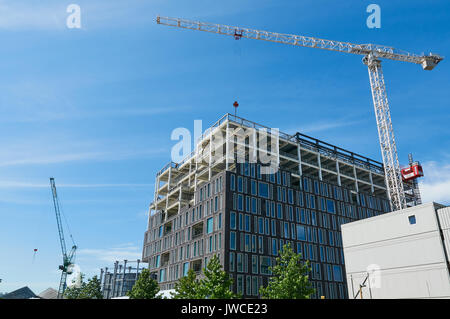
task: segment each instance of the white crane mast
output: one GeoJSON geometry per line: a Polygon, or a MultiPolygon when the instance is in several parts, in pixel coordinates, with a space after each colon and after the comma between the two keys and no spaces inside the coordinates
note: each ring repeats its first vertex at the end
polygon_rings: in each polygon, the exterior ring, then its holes
{"type": "Polygon", "coordinates": [[[157,23],[170,26],[233,36],[237,39],[246,38],[327,50],[362,55],[364,56],[363,61],[368,67],[371,88],[384,167],[386,184],[393,211],[406,208],[406,200],[392,124],[384,79],[382,71],[380,58],[413,63],[422,65],[424,70],[432,70],[443,58],[436,54],[418,55],[403,51],[387,46],[371,44],[356,44],[297,35],[284,34],[225,25],[199,22],[176,18],[163,17],[157,16],[157,23]]]}

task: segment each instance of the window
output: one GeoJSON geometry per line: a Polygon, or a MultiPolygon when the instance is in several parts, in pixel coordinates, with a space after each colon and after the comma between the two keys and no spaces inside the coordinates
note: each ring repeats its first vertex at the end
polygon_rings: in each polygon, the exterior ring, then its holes
{"type": "Polygon", "coordinates": [[[258,277],[256,276],[252,276],[252,295],[254,296],[258,296],[258,277]]]}
{"type": "Polygon", "coordinates": [[[256,181],[255,180],[251,180],[251,195],[257,195],[256,181]]]}
{"type": "Polygon", "coordinates": [[[416,220],[415,215],[412,215],[408,217],[409,223],[412,224],[416,224],[416,220]]]}
{"type": "Polygon", "coordinates": [[[245,234],[245,251],[248,252],[251,250],[250,245],[250,236],[249,234],[245,234]]]}
{"type": "Polygon", "coordinates": [[[282,204],[278,203],[277,206],[277,216],[280,220],[281,218],[282,220],[283,216],[282,204]]]}
{"type": "Polygon", "coordinates": [[[275,220],[271,220],[271,224],[272,236],[276,236],[276,222],[275,220]]]}
{"type": "Polygon", "coordinates": [[[230,253],[229,258],[230,256],[229,261],[229,265],[230,271],[234,271],[235,269],[235,253],[230,253]]]}
{"type": "Polygon", "coordinates": [[[257,202],[256,198],[252,197],[251,200],[251,212],[255,214],[257,213],[257,202]]]}
{"type": "Polygon", "coordinates": [[[258,256],[256,255],[252,255],[252,273],[254,274],[258,274],[258,256]]]}
{"type": "Polygon", "coordinates": [[[187,276],[189,268],[189,263],[187,262],[183,264],[183,276],[187,276]]]}
{"type": "Polygon", "coordinates": [[[271,261],[270,257],[264,256],[260,256],[260,274],[265,275],[269,275],[271,274],[269,268],[271,265],[271,261]]]}
{"type": "Polygon", "coordinates": [[[245,215],[245,231],[250,232],[250,217],[249,215],[245,215]]]}
{"type": "Polygon", "coordinates": [[[230,228],[234,230],[236,229],[236,213],[234,212],[230,212],[230,228]]]}
{"type": "Polygon", "coordinates": [[[243,209],[243,196],[239,194],[238,197],[238,210],[242,211],[243,209]]]}
{"type": "Polygon", "coordinates": [[[213,231],[213,219],[212,217],[208,219],[207,220],[207,234],[212,233],[213,231]]]}
{"type": "Polygon", "coordinates": [[[335,265],[333,265],[333,276],[335,281],[342,282],[343,280],[342,271],[341,266],[335,265]]]}
{"type": "Polygon", "coordinates": [[[238,191],[241,192],[243,191],[243,181],[241,176],[238,176],[238,191]]]}
{"type": "Polygon", "coordinates": [[[230,232],[230,250],[236,250],[236,233],[234,232],[230,232]]]}
{"type": "Polygon", "coordinates": [[[161,269],[160,271],[159,282],[164,282],[165,280],[165,269],[161,269]]]}
{"type": "Polygon", "coordinates": [[[237,293],[242,295],[243,293],[243,275],[237,275],[237,293]]]}
{"type": "Polygon", "coordinates": [[[305,241],[306,239],[306,234],[305,227],[300,225],[298,225],[296,226],[297,236],[297,240],[301,240],[305,241]]]}
{"type": "Polygon", "coordinates": [[[261,182],[258,182],[259,194],[259,196],[266,198],[269,198],[269,184],[261,182]]]}
{"type": "Polygon", "coordinates": [[[277,241],[276,239],[272,239],[272,255],[277,256],[278,254],[277,241]]]}
{"type": "Polygon", "coordinates": [[[237,255],[237,271],[239,272],[243,272],[243,264],[242,255],[243,254],[239,253],[237,255]]]}
{"type": "Polygon", "coordinates": [[[293,204],[294,200],[293,194],[293,190],[292,189],[288,189],[288,200],[289,204],[293,204]]]}
{"type": "Polygon", "coordinates": [[[329,199],[327,199],[327,210],[329,213],[333,213],[334,215],[335,211],[335,204],[333,200],[329,199]]]}
{"type": "Polygon", "coordinates": [[[264,218],[260,217],[258,219],[258,230],[259,234],[264,234],[264,224],[263,219],[264,218]]]}

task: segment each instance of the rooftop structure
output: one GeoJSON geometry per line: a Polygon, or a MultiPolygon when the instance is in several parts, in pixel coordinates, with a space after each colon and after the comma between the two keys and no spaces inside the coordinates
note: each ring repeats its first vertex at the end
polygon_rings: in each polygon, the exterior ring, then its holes
{"type": "Polygon", "coordinates": [[[125,296],[127,292],[131,290],[139,276],[143,268],[144,268],[148,265],[142,264],[141,260],[133,261],[124,260],[122,264],[117,260],[110,272],[107,267],[101,269],[100,277],[101,287],[102,294],[104,299],[108,299],[117,298],[125,296]]]}

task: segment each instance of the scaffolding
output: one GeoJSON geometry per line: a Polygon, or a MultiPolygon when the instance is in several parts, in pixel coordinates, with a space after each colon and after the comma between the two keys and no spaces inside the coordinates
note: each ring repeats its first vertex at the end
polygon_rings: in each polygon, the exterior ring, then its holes
{"type": "Polygon", "coordinates": [[[139,276],[141,272],[147,266],[141,262],[143,261],[139,260],[133,261],[124,260],[122,263],[118,261],[115,262],[111,272],[108,267],[106,267],[101,269],[100,274],[101,288],[104,299],[108,299],[125,296],[127,292],[131,290],[139,276]]]}

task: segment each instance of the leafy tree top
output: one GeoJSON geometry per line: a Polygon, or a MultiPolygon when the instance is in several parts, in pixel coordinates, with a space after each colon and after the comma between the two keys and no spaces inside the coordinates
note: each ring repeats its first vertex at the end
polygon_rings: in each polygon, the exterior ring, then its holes
{"type": "Polygon", "coordinates": [[[133,287],[127,294],[131,299],[158,299],[162,297],[156,295],[160,290],[158,284],[155,279],[152,278],[149,269],[143,269],[133,287]]]}
{"type": "Polygon", "coordinates": [[[270,268],[273,275],[269,280],[268,287],[260,289],[260,293],[263,298],[272,299],[308,299],[315,292],[309,280],[309,273],[311,269],[308,261],[304,262],[301,261],[301,254],[296,254],[293,250],[290,244],[284,245],[280,252],[280,256],[276,258],[276,265],[270,268]]]}

